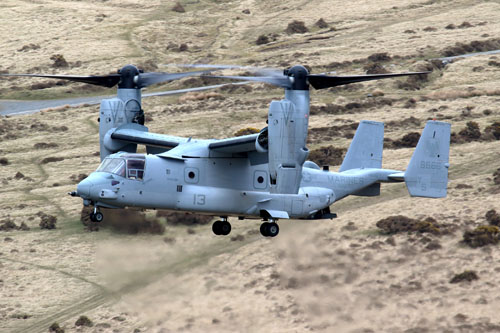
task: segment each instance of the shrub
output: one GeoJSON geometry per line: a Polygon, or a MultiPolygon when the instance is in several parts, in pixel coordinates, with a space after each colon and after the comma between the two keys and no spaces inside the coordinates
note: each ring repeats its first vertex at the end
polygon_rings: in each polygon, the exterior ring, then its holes
{"type": "Polygon", "coordinates": [[[259,133],[260,131],[259,129],[251,127],[246,127],[248,128],[243,128],[234,133],[234,136],[242,136],[246,135],[259,133]]]}
{"type": "Polygon", "coordinates": [[[485,215],[485,217],[489,224],[492,225],[499,227],[500,227],[500,215],[494,209],[490,209],[485,215]]]}
{"type": "Polygon", "coordinates": [[[185,13],[185,8],[178,2],[176,2],[176,3],[172,8],[171,10],[175,12],[181,13],[185,13]]]}
{"type": "Polygon", "coordinates": [[[44,212],[38,212],[37,214],[40,218],[41,220],[39,225],[41,229],[56,229],[57,217],[43,213],[44,212]]]}
{"type": "Polygon", "coordinates": [[[270,41],[268,37],[269,36],[263,35],[261,35],[257,38],[256,43],[257,45],[261,45],[269,43],[270,41]]]}
{"type": "Polygon", "coordinates": [[[466,123],[466,127],[459,132],[458,134],[462,137],[468,142],[472,141],[477,140],[481,137],[481,134],[478,123],[473,121],[470,121],[466,123]]]}
{"type": "Polygon", "coordinates": [[[321,29],[328,28],[328,24],[326,22],[323,18],[321,18],[315,23],[315,27],[316,26],[321,29]]]}
{"type": "Polygon", "coordinates": [[[467,281],[470,282],[474,280],[478,280],[479,278],[476,272],[471,270],[465,270],[465,271],[459,274],[456,274],[450,281],[450,283],[458,283],[463,281],[467,281]]]}
{"type": "Polygon", "coordinates": [[[422,221],[417,220],[406,217],[407,216],[398,215],[396,216],[390,216],[386,218],[379,220],[376,224],[377,227],[387,234],[394,234],[404,232],[412,232],[427,233],[440,234],[441,230],[437,223],[436,219],[429,217],[422,221]]]}
{"type": "Polygon", "coordinates": [[[75,326],[82,326],[91,327],[93,326],[93,322],[86,316],[83,315],[79,317],[75,323],[75,326]]]}
{"type": "Polygon", "coordinates": [[[69,65],[62,54],[54,54],[56,55],[52,55],[50,58],[53,62],[52,67],[57,68],[62,68],[69,67],[69,65]]]}
{"type": "Polygon", "coordinates": [[[308,32],[308,30],[303,21],[302,21],[295,20],[288,24],[288,25],[285,31],[288,34],[300,33],[304,33],[308,32]]]}
{"type": "Polygon", "coordinates": [[[331,146],[326,147],[322,147],[311,151],[308,158],[312,161],[321,166],[324,165],[340,165],[342,162],[347,149],[342,148],[338,148],[331,146]]]}
{"type": "Polygon", "coordinates": [[[481,247],[486,245],[493,244],[497,244],[499,240],[498,237],[500,230],[497,226],[480,226],[475,229],[471,231],[466,231],[463,235],[463,242],[467,245],[473,248],[481,247]]]}

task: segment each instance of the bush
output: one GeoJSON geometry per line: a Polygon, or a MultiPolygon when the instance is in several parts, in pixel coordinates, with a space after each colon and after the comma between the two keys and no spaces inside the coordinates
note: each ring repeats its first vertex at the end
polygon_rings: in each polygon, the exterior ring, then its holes
{"type": "Polygon", "coordinates": [[[263,35],[261,35],[257,38],[256,43],[257,45],[261,45],[269,43],[270,41],[268,37],[269,36],[263,35]]]}
{"type": "Polygon", "coordinates": [[[497,226],[480,226],[475,229],[471,231],[466,231],[463,235],[463,242],[467,245],[473,248],[481,247],[486,245],[493,244],[497,244],[499,240],[498,238],[500,230],[497,226]]]}
{"type": "Polygon", "coordinates": [[[171,10],[175,12],[181,13],[185,13],[185,9],[178,1],[172,8],[171,10]]]}
{"type": "Polygon", "coordinates": [[[490,209],[485,215],[485,217],[489,224],[492,225],[499,227],[500,227],[500,215],[494,209],[490,209]]]}
{"type": "Polygon", "coordinates": [[[435,219],[429,217],[422,221],[414,219],[409,218],[401,215],[391,216],[380,220],[376,223],[377,227],[387,234],[393,234],[405,232],[413,232],[426,233],[441,234],[441,230],[435,219]]]}
{"type": "Polygon", "coordinates": [[[62,157],[46,157],[48,158],[44,158],[41,162],[41,164],[45,164],[53,162],[56,162],[64,160],[64,158],[62,157]]]}
{"type": "Polygon", "coordinates": [[[388,72],[383,66],[378,63],[367,63],[363,68],[366,72],[366,74],[381,74],[388,73],[388,72]]]}
{"type": "Polygon", "coordinates": [[[471,270],[467,270],[459,274],[456,274],[450,281],[450,283],[458,283],[463,281],[467,281],[470,282],[474,280],[478,280],[479,278],[476,272],[471,270]]]}
{"type": "Polygon", "coordinates": [[[326,22],[323,18],[320,18],[315,24],[318,28],[323,29],[328,28],[328,24],[326,22]]]}
{"type": "Polygon", "coordinates": [[[308,32],[308,29],[303,21],[302,21],[295,20],[288,24],[288,25],[285,31],[288,34],[300,33],[304,33],[308,32]]]}
{"type": "Polygon", "coordinates": [[[378,62],[389,61],[393,58],[386,52],[382,52],[384,53],[375,53],[369,56],[368,57],[367,59],[372,62],[378,62]]]}
{"type": "Polygon", "coordinates": [[[466,123],[466,128],[462,129],[458,134],[468,142],[472,141],[477,140],[481,137],[481,134],[478,123],[473,121],[470,121],[466,123]]]}
{"type": "Polygon", "coordinates": [[[342,163],[344,156],[347,150],[343,148],[338,148],[331,146],[326,146],[328,147],[323,147],[313,150],[309,154],[308,159],[312,161],[321,166],[338,165],[342,163]]]}
{"type": "Polygon", "coordinates": [[[259,133],[260,131],[259,129],[251,127],[246,127],[248,128],[243,128],[234,133],[234,136],[239,137],[237,136],[242,136],[246,135],[259,133]]]}
{"type": "Polygon", "coordinates": [[[497,121],[490,125],[491,126],[486,127],[484,132],[492,136],[497,140],[500,140],[500,121],[497,121]]]}
{"type": "Polygon", "coordinates": [[[54,322],[49,328],[49,332],[54,333],[65,333],[65,330],[61,328],[57,322],[54,322]]]}
{"type": "Polygon", "coordinates": [[[69,67],[69,65],[62,54],[54,54],[56,55],[52,55],[50,58],[53,62],[52,67],[57,68],[62,68],[69,67]]]}
{"type": "Polygon", "coordinates": [[[57,217],[43,213],[44,212],[38,212],[37,214],[40,218],[41,220],[39,225],[41,229],[56,229],[57,217]]]}
{"type": "Polygon", "coordinates": [[[75,322],[75,326],[82,326],[91,327],[93,326],[93,322],[86,316],[83,315],[78,318],[79,319],[75,322]]]}

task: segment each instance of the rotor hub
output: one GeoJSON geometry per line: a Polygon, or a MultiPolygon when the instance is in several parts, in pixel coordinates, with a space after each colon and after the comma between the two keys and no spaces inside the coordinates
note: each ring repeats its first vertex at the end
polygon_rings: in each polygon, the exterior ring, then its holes
{"type": "Polygon", "coordinates": [[[285,75],[291,78],[291,80],[292,84],[290,89],[293,90],[309,90],[309,84],[307,80],[308,75],[309,73],[307,69],[303,66],[299,65],[296,65],[284,71],[284,75],[285,75]]]}
{"type": "Polygon", "coordinates": [[[127,65],[117,71],[119,72],[117,73],[121,75],[120,80],[118,84],[118,88],[132,89],[136,89],[139,88],[137,84],[137,80],[138,76],[140,73],[139,69],[135,66],[133,65],[127,65]]]}

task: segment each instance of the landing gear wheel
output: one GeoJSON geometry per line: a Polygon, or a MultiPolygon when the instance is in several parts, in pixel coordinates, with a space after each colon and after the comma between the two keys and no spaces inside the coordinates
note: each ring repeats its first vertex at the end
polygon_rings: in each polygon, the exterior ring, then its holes
{"type": "Polygon", "coordinates": [[[215,221],[217,222],[214,222],[212,226],[212,230],[215,235],[221,235],[221,223],[223,222],[219,221],[215,221]]]}
{"type": "Polygon", "coordinates": [[[267,227],[268,223],[267,222],[263,222],[265,223],[262,223],[260,227],[260,231],[261,235],[267,237],[267,227]]]}
{"type": "Polygon", "coordinates": [[[95,217],[95,215],[92,211],[89,215],[89,217],[92,222],[96,222],[95,217]]]}
{"type": "Polygon", "coordinates": [[[261,234],[266,237],[274,237],[278,235],[279,231],[279,227],[276,222],[267,223],[269,222],[265,222],[261,224],[260,229],[261,234]]]}
{"type": "Polygon", "coordinates": [[[270,223],[269,223],[267,227],[267,235],[270,237],[274,237],[278,235],[279,231],[279,226],[274,222],[270,223]]]}
{"type": "Polygon", "coordinates": [[[102,222],[104,218],[103,214],[100,212],[96,212],[93,217],[94,217],[94,222],[102,222]]]}
{"type": "Polygon", "coordinates": [[[220,230],[220,234],[223,235],[228,235],[231,231],[231,224],[229,222],[225,221],[220,221],[221,223],[220,230]]]}

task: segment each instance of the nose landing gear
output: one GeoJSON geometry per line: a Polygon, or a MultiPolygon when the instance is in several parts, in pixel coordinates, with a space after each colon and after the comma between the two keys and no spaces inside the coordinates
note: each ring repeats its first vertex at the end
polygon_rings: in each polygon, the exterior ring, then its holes
{"type": "Polygon", "coordinates": [[[221,217],[221,220],[214,222],[212,226],[212,231],[213,231],[215,235],[228,235],[231,231],[231,224],[227,221],[227,217],[221,217]]]}
{"type": "Polygon", "coordinates": [[[97,206],[96,207],[95,205],[94,210],[91,214],[90,212],[90,220],[93,222],[102,222],[104,218],[103,214],[100,212],[97,206]]]}
{"type": "Polygon", "coordinates": [[[275,220],[270,219],[270,222],[265,222],[261,224],[260,229],[261,234],[266,237],[275,237],[278,235],[279,231],[279,227],[275,220]]]}

